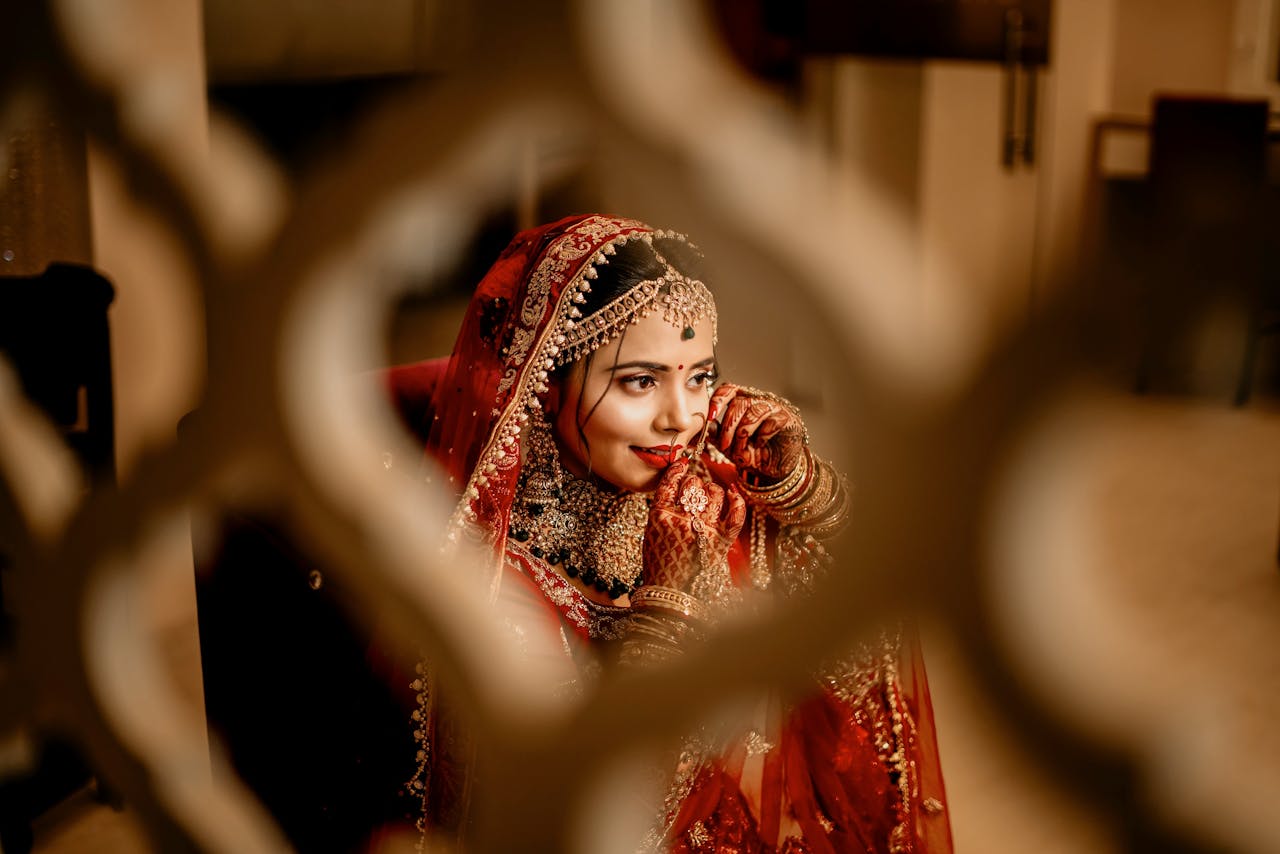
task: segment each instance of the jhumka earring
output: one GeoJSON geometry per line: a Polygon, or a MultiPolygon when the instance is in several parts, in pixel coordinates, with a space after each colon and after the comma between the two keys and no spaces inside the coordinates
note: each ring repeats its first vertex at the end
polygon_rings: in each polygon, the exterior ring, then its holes
{"type": "Polygon", "coordinates": [[[644,524],[648,514],[647,498],[637,493],[605,493],[589,480],[579,479],[563,471],[554,439],[544,414],[532,412],[526,441],[528,450],[512,512],[509,536],[533,557],[561,568],[563,574],[615,599],[630,593],[639,582],[644,524]]]}
{"type": "Polygon", "coordinates": [[[557,509],[563,494],[563,475],[557,450],[546,415],[539,409],[530,418],[527,439],[528,451],[523,470],[525,474],[521,494],[525,508],[534,516],[542,515],[547,509],[557,509]]]}

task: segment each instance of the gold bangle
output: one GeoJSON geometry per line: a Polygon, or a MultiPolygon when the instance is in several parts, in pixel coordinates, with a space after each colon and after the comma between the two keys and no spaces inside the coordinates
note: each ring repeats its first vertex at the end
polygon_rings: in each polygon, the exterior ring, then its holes
{"type": "Polygon", "coordinates": [[[649,636],[673,647],[680,647],[686,639],[699,640],[704,638],[704,632],[700,630],[698,625],[677,616],[661,612],[655,613],[636,612],[631,615],[629,636],[649,636]]]}
{"type": "MultiPolygon", "coordinates": [[[[829,539],[840,533],[848,523],[850,515],[849,503],[846,499],[832,505],[831,510],[820,519],[806,525],[806,530],[820,539],[829,539]]],[[[845,498],[844,493],[840,498],[845,498]]]]}
{"type": "Polygon", "coordinates": [[[782,522],[821,539],[826,539],[834,536],[842,530],[848,522],[850,514],[850,497],[846,480],[824,464],[827,469],[827,482],[823,496],[815,495],[815,500],[800,512],[795,512],[782,522]]]}
{"type": "Polygon", "coordinates": [[[813,507],[826,500],[830,492],[830,479],[828,470],[820,465],[816,465],[812,475],[809,479],[806,490],[793,501],[786,505],[775,508],[773,516],[783,523],[794,523],[810,515],[813,507]]]}
{"type": "Polygon", "coordinates": [[[623,643],[619,656],[619,664],[623,666],[640,667],[654,663],[661,663],[672,660],[680,655],[679,649],[649,642],[627,639],[623,643]]]}
{"type": "Polygon", "coordinates": [[[814,458],[806,447],[801,461],[777,483],[766,486],[755,486],[749,483],[743,478],[739,478],[739,486],[744,496],[753,503],[773,508],[792,506],[800,502],[810,486],[814,470],[814,458]]]}
{"type": "Polygon", "coordinates": [[[655,613],[633,612],[629,619],[629,629],[622,643],[619,659],[620,664],[635,666],[668,661],[680,655],[687,640],[700,640],[704,635],[695,624],[677,615],[660,612],[655,613]]]}
{"type": "Polygon", "coordinates": [[[802,491],[807,473],[805,465],[801,464],[796,466],[779,481],[766,485],[759,485],[753,484],[744,477],[740,479],[740,485],[744,494],[759,504],[775,505],[785,503],[794,498],[796,494],[802,491]]]}
{"type": "Polygon", "coordinates": [[[836,475],[831,466],[825,462],[817,461],[810,482],[810,488],[792,504],[786,507],[777,508],[773,515],[783,524],[801,524],[808,519],[817,516],[819,508],[824,508],[830,501],[835,490],[836,475]]]}
{"type": "Polygon", "coordinates": [[[710,615],[705,604],[688,593],[672,588],[653,585],[643,585],[631,593],[630,602],[633,609],[663,611],[678,614],[684,617],[704,622],[709,620],[710,615]]]}
{"type": "Polygon", "coordinates": [[[670,645],[678,646],[688,637],[700,638],[700,633],[694,630],[693,624],[678,618],[659,614],[633,613],[630,619],[629,637],[646,636],[670,645]]]}

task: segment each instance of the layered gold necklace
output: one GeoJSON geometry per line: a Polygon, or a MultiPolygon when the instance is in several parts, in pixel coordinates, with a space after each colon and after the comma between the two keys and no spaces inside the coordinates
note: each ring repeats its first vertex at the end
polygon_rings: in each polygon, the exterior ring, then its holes
{"type": "Polygon", "coordinates": [[[648,516],[648,496],[629,492],[607,492],[590,481],[575,477],[561,468],[558,451],[545,420],[534,416],[530,421],[527,456],[519,481],[508,534],[533,556],[561,569],[564,575],[615,599],[631,593],[640,582],[644,530],[648,516]]]}

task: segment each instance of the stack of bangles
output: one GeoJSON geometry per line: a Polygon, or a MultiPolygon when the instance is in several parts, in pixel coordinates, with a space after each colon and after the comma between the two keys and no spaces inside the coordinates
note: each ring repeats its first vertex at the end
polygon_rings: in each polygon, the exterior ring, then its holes
{"type": "Polygon", "coordinates": [[[630,596],[631,607],[630,628],[622,647],[621,663],[630,664],[669,660],[680,654],[688,639],[696,640],[702,637],[710,615],[706,605],[689,594],[674,588],[646,585],[636,589],[630,596]]]}
{"type": "Polygon", "coordinates": [[[739,481],[741,491],[748,501],[767,510],[780,524],[801,527],[817,538],[827,538],[837,534],[849,519],[849,499],[847,487],[843,479],[830,464],[818,459],[805,446],[801,463],[774,485],[753,485],[744,479],[739,481]]]}

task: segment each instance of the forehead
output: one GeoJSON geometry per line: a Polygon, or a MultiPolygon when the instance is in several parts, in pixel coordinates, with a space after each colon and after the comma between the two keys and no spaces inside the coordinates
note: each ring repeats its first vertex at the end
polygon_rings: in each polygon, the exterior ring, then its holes
{"type": "Polygon", "coordinates": [[[621,344],[607,345],[604,350],[616,352],[616,359],[608,358],[601,360],[606,366],[621,362],[643,361],[673,366],[694,364],[714,357],[713,334],[710,321],[705,317],[692,325],[693,337],[685,338],[684,326],[676,327],[667,322],[658,311],[627,327],[625,334],[621,338],[621,344]]]}

